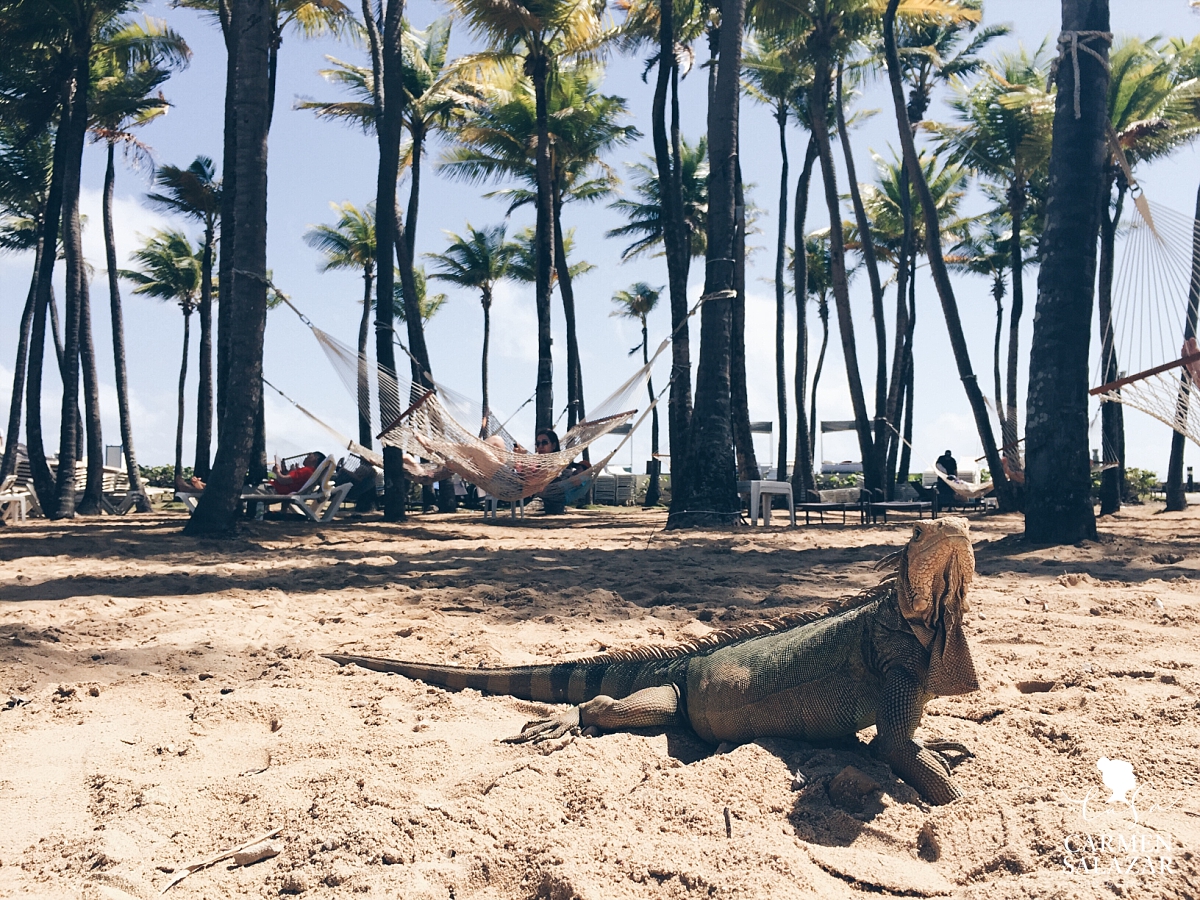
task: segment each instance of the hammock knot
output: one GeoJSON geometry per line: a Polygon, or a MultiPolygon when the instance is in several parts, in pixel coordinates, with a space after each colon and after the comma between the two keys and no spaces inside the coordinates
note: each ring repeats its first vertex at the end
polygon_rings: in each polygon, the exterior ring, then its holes
{"type": "Polygon", "coordinates": [[[1071,58],[1073,75],[1073,94],[1074,116],[1077,120],[1081,118],[1080,93],[1079,53],[1081,49],[1095,58],[1107,72],[1111,70],[1107,57],[1086,43],[1090,41],[1097,41],[1105,45],[1112,44],[1113,36],[1112,32],[1081,30],[1080,31],[1061,31],[1057,43],[1060,55],[1052,62],[1047,81],[1047,92],[1057,79],[1058,68],[1065,56],[1069,54],[1071,58]]]}

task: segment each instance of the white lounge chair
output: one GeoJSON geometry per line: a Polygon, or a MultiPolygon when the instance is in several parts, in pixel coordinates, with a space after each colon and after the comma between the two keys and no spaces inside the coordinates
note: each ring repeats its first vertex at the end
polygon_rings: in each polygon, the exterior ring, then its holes
{"type": "Polygon", "coordinates": [[[17,475],[10,475],[0,483],[0,520],[9,523],[23,520],[27,518],[31,496],[29,492],[17,489],[17,475]]]}
{"type": "MultiPolygon", "coordinates": [[[[290,505],[313,522],[326,523],[332,520],[353,485],[349,483],[333,486],[336,462],[332,457],[327,457],[297,491],[289,494],[277,494],[267,484],[260,490],[248,491],[240,495],[240,501],[268,506],[278,502],[285,508],[290,505]]],[[[176,492],[176,498],[186,505],[190,513],[195,511],[200,493],[176,492]]]]}

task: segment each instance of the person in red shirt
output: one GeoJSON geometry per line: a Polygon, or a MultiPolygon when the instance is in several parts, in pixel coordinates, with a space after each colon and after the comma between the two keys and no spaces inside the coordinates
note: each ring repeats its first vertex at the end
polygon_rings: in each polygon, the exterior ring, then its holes
{"type": "Polygon", "coordinates": [[[318,452],[312,452],[306,456],[300,465],[289,470],[280,471],[278,467],[274,468],[275,477],[270,480],[270,484],[276,493],[281,495],[293,493],[302,487],[326,458],[325,454],[318,452]]]}

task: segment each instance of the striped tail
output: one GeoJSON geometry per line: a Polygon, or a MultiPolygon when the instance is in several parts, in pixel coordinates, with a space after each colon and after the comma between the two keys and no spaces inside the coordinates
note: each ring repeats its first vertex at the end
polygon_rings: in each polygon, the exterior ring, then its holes
{"type": "Polygon", "coordinates": [[[322,655],[341,665],[355,664],[362,668],[396,674],[454,690],[469,688],[492,694],[506,695],[535,702],[578,704],[603,694],[619,699],[641,688],[670,683],[671,678],[660,661],[658,665],[649,665],[645,662],[572,662],[548,665],[484,669],[407,662],[378,657],[335,654],[322,655]]]}

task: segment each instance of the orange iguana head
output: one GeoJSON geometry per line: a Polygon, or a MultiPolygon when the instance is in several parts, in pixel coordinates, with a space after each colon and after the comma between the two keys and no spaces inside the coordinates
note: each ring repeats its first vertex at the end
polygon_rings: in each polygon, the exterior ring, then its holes
{"type": "Polygon", "coordinates": [[[978,680],[962,626],[963,617],[969,609],[967,592],[975,573],[974,556],[967,519],[959,517],[946,517],[914,525],[913,536],[901,554],[897,585],[897,593],[901,611],[916,636],[930,652],[929,672],[925,687],[931,693],[942,696],[966,693],[979,689],[978,680]]]}

